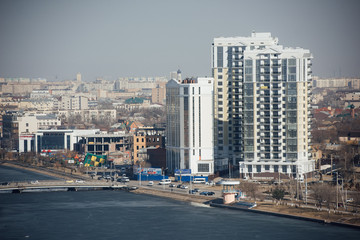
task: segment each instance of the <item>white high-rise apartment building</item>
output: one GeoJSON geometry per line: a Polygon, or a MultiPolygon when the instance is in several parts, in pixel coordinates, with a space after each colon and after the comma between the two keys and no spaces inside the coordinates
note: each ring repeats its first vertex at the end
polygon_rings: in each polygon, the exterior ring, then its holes
{"type": "Polygon", "coordinates": [[[271,37],[271,33],[252,33],[251,37],[214,38],[212,50],[213,58],[212,65],[214,81],[214,118],[215,166],[218,162],[220,166],[224,159],[228,159],[230,165],[238,165],[241,173],[252,176],[257,173],[269,172],[273,173],[302,174],[314,170],[314,164],[309,153],[311,136],[310,129],[310,104],[309,97],[312,79],[311,62],[312,56],[309,50],[298,48],[285,48],[278,44],[278,39],[271,37]]]}
{"type": "Polygon", "coordinates": [[[174,172],[177,169],[191,169],[192,174],[197,175],[202,175],[206,176],[214,173],[214,163],[213,126],[213,78],[198,78],[194,79],[185,79],[180,82],[173,79],[168,82],[166,86],[167,127],[166,140],[166,156],[167,166],[170,172],[174,172]]]}

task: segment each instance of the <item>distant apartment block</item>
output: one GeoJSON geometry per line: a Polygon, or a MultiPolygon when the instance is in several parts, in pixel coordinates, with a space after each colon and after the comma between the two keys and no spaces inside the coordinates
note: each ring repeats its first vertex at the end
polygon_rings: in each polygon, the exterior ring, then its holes
{"type": "Polygon", "coordinates": [[[88,98],[83,96],[62,96],[60,101],[59,104],[59,109],[64,110],[85,110],[89,108],[88,105],[88,98]]]}
{"type": "Polygon", "coordinates": [[[18,104],[18,108],[22,110],[35,110],[44,111],[49,110],[58,109],[58,100],[53,98],[36,98],[32,99],[25,99],[19,102],[18,104]]]}
{"type": "Polygon", "coordinates": [[[34,89],[30,94],[30,99],[48,98],[50,98],[52,93],[52,91],[48,89],[34,89]]]}
{"type": "Polygon", "coordinates": [[[350,78],[341,78],[325,79],[321,79],[317,78],[313,80],[313,87],[320,88],[347,88],[355,90],[360,90],[360,79],[350,78]]]}
{"type": "Polygon", "coordinates": [[[21,95],[30,94],[33,90],[41,88],[42,84],[40,83],[25,83],[11,82],[4,85],[2,85],[1,88],[1,92],[4,94],[10,94],[14,96],[21,95]]]}
{"type": "Polygon", "coordinates": [[[310,126],[311,119],[310,110],[310,91],[312,86],[311,63],[312,56],[309,50],[298,48],[286,48],[278,44],[278,39],[273,37],[268,33],[252,33],[250,37],[215,38],[212,47],[212,67],[214,79],[214,130],[215,154],[216,162],[223,166],[224,159],[228,159],[228,164],[239,167],[240,174],[251,176],[262,172],[293,174],[297,173],[301,175],[314,170],[314,163],[311,159],[310,148],[311,139],[310,126]]]}
{"type": "Polygon", "coordinates": [[[138,89],[151,89],[156,87],[157,83],[164,82],[166,83],[167,79],[168,78],[162,77],[122,77],[115,81],[114,88],[114,90],[119,90],[138,89]]]}
{"type": "Polygon", "coordinates": [[[159,83],[161,84],[157,84],[156,88],[152,88],[152,101],[151,101],[154,105],[155,103],[159,104],[164,105],[166,104],[166,83],[159,83]]]}
{"type": "Polygon", "coordinates": [[[84,110],[59,110],[58,112],[58,116],[66,120],[68,120],[72,117],[79,117],[79,119],[83,122],[100,121],[108,121],[112,122],[116,120],[116,110],[114,109],[88,109],[84,110]]]}
{"type": "Polygon", "coordinates": [[[173,172],[177,169],[191,169],[192,174],[197,175],[202,175],[206,176],[214,173],[214,160],[213,129],[213,78],[200,78],[186,79],[180,82],[176,80],[171,80],[167,83],[166,88],[167,127],[166,140],[166,159],[169,172],[173,172]]]}

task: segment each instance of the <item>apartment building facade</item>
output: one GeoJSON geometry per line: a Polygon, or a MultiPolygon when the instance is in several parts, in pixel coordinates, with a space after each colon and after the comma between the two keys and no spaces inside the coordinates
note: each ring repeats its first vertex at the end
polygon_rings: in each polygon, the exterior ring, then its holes
{"type": "Polygon", "coordinates": [[[310,96],[312,78],[311,63],[312,56],[309,50],[298,48],[285,48],[278,44],[278,39],[273,37],[268,33],[252,33],[251,37],[215,38],[213,43],[212,52],[213,59],[212,66],[214,81],[214,123],[215,161],[219,163],[228,158],[228,165],[238,166],[241,174],[247,176],[265,172],[293,174],[297,173],[301,174],[314,170],[314,164],[309,153],[311,140],[310,125],[311,120],[309,94],[310,96]]]}

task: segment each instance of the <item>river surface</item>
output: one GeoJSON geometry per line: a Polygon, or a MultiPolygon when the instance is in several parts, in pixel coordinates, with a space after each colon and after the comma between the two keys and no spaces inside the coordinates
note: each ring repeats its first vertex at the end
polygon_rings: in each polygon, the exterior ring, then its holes
{"type": "MultiPolygon", "coordinates": [[[[59,239],[63,240],[78,239],[100,240],[107,239],[164,239],[171,240],[180,239],[184,240],[193,239],[261,239],[271,240],[276,239],[324,239],[328,240],[335,239],[359,239],[360,231],[349,228],[339,227],[304,221],[232,210],[197,206],[190,204],[152,196],[142,195],[121,191],[105,191],[52,192],[11,194],[0,194],[0,239],[59,239]]],[[[16,174],[25,174],[24,179],[31,180],[40,179],[37,175],[27,175],[26,171],[22,170],[16,174]]],[[[15,169],[5,169],[0,165],[0,175],[9,171],[18,171],[15,169]]],[[[5,179],[2,175],[0,181],[10,181],[5,179]]]]}
{"type": "Polygon", "coordinates": [[[0,182],[20,182],[36,180],[58,180],[58,178],[53,177],[30,171],[18,168],[14,168],[7,166],[0,165],[0,182]]]}

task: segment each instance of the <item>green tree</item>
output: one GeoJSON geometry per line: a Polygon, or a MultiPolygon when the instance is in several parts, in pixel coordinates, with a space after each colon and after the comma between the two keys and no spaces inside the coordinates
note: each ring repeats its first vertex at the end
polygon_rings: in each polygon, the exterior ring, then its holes
{"type": "Polygon", "coordinates": [[[283,199],[285,195],[285,190],[277,187],[272,191],[272,197],[278,201],[284,200],[283,199]]]}

